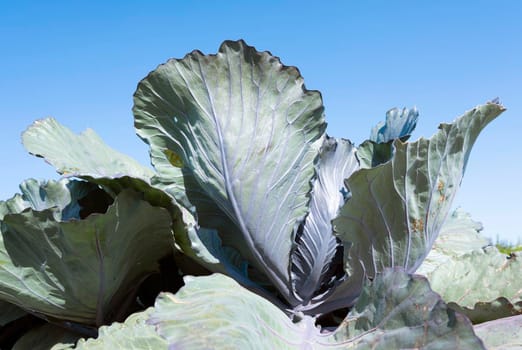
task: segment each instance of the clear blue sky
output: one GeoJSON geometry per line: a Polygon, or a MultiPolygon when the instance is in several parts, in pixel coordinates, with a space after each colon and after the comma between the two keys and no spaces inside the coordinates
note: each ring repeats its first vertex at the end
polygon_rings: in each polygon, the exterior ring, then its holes
{"type": "Polygon", "coordinates": [[[480,137],[472,153],[462,188],[455,202],[484,224],[486,235],[514,241],[521,238],[522,193],[519,137],[522,130],[522,1],[250,1],[0,1],[0,102],[2,175],[0,185],[0,198],[7,199],[18,191],[18,185],[24,178],[56,178],[54,170],[40,159],[27,155],[20,142],[20,133],[35,119],[52,116],[77,132],[91,127],[110,145],[148,165],[148,148],[134,134],[132,112],[132,95],[139,80],[170,57],[181,57],[195,48],[213,54],[224,39],[242,39],[261,50],[268,50],[280,57],[285,64],[298,66],[309,89],[318,89],[323,94],[330,134],[348,138],[357,143],[368,137],[370,128],[384,117],[385,111],[392,107],[417,106],[421,118],[414,138],[433,135],[439,122],[449,122],[467,110],[498,96],[508,110],[488,127],[480,137]]]}

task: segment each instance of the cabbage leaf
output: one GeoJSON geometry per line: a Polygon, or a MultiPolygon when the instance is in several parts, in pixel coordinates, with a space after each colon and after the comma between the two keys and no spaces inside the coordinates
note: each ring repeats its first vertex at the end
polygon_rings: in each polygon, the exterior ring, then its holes
{"type": "MultiPolygon", "coordinates": [[[[182,174],[188,198],[193,205],[211,200],[239,229],[241,236],[237,240],[242,242],[252,256],[251,263],[268,277],[291,305],[298,302],[290,291],[290,254],[293,247],[297,228],[307,214],[312,179],[315,173],[314,163],[318,155],[326,125],[323,116],[322,98],[318,92],[306,90],[297,68],[283,66],[279,60],[266,52],[259,52],[242,41],[225,41],[216,55],[204,55],[196,50],[182,59],[173,59],[160,66],[139,83],[134,99],[135,123],[138,135],[151,146],[151,153],[161,159],[162,166],[167,155],[182,174]],[[195,182],[198,188],[188,188],[195,182]]],[[[234,228],[231,232],[219,232],[225,242],[229,239],[224,236],[236,233],[234,228]]],[[[155,168],[161,176],[164,166],[155,168]]]]}
{"type": "Polygon", "coordinates": [[[475,336],[470,322],[464,317],[447,308],[438,295],[430,290],[427,281],[423,278],[409,276],[398,268],[378,275],[374,281],[366,283],[361,297],[338,329],[334,332],[318,329],[312,316],[297,317],[293,322],[279,309],[263,298],[245,289],[228,277],[219,274],[203,277],[185,277],[185,286],[175,294],[163,293],[158,296],[154,308],[132,317],[141,321],[102,327],[98,340],[79,341],[85,345],[97,344],[101,348],[112,348],[124,340],[126,348],[134,349],[144,338],[158,340],[157,348],[224,349],[345,349],[349,347],[355,349],[425,348],[430,349],[484,349],[480,340],[475,336]],[[150,315],[146,321],[142,320],[145,315],[150,315]],[[156,339],[155,333],[162,337],[156,339]],[[162,338],[167,344],[161,343],[162,338]]]}
{"type": "Polygon", "coordinates": [[[362,261],[367,275],[371,278],[385,267],[401,266],[412,274],[418,268],[430,250],[447,215],[454,197],[461,182],[472,146],[481,130],[505,109],[500,105],[495,103],[488,103],[470,110],[451,124],[441,124],[437,133],[429,139],[422,138],[412,143],[404,143],[399,140],[394,141],[395,152],[391,160],[374,168],[358,170],[346,181],[352,197],[343,207],[338,218],[334,220],[334,228],[339,237],[348,247],[345,258],[349,261],[362,261]]]}
{"type": "Polygon", "coordinates": [[[171,217],[165,209],[152,206],[141,199],[139,194],[131,190],[122,191],[104,213],[94,212],[83,219],[78,209],[78,217],[63,216],[67,209],[79,208],[79,201],[59,202],[65,198],[78,198],[74,191],[92,187],[92,184],[64,179],[57,182],[51,181],[41,184],[35,181],[26,182],[21,186],[23,193],[6,202],[0,202],[0,206],[6,213],[1,222],[0,249],[0,300],[6,301],[47,319],[67,320],[87,325],[100,325],[118,317],[117,313],[125,304],[125,300],[130,297],[145,277],[158,270],[157,260],[172,252],[173,238],[171,228],[171,217]],[[35,201],[28,200],[34,193],[41,193],[43,202],[54,203],[49,208],[34,206],[35,201]],[[13,202],[19,207],[27,207],[20,211],[11,212],[8,208],[17,207],[13,202]],[[46,191],[50,187],[54,191],[46,191]]]}

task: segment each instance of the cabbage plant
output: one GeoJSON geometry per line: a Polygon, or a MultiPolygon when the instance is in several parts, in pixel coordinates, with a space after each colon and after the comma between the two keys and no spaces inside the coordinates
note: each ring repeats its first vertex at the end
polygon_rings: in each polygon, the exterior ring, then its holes
{"type": "MultiPolygon", "coordinates": [[[[23,144],[30,153],[43,158],[64,176],[60,181],[27,180],[21,184],[21,193],[0,204],[0,325],[17,331],[3,339],[16,349],[328,349],[477,349],[522,341],[515,332],[495,338],[501,328],[521,329],[520,310],[487,318],[492,322],[475,329],[457,296],[442,299],[418,270],[449,289],[456,281],[443,273],[455,265],[451,259],[462,256],[436,238],[443,231],[446,241],[466,236],[466,229],[473,231],[473,222],[456,214],[445,224],[475,140],[484,127],[505,110],[496,100],[474,108],[449,124],[442,124],[432,138],[407,142],[418,121],[416,108],[388,110],[385,121],[372,128],[369,139],[359,145],[327,135],[321,93],[306,89],[298,68],[286,66],[269,52],[260,52],[241,41],[225,41],[214,56],[195,51],[180,59],[172,59],[158,67],[137,85],[133,109],[136,134],[149,145],[153,171],[107,145],[90,129],[78,135],[51,118],[37,121],[22,134],[23,144]],[[433,246],[439,249],[423,264],[433,246]]],[[[522,290],[514,275],[520,265],[509,263],[506,284],[522,290]]],[[[478,239],[465,241],[466,255],[489,244],[478,239]]],[[[488,302],[506,296],[501,287],[485,300],[473,295],[470,300],[488,302]]],[[[519,291],[508,298],[510,306],[521,304],[519,291]]]]}

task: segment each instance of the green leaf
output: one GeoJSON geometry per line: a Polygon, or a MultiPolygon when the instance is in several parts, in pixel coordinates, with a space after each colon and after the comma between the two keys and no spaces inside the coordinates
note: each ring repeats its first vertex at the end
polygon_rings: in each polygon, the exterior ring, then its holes
{"type": "Polygon", "coordinates": [[[458,208],[449,216],[443,225],[438,236],[433,245],[429,253],[416,273],[426,275],[438,267],[444,264],[452,264],[452,260],[456,259],[475,250],[481,249],[491,244],[489,239],[480,234],[483,228],[482,223],[472,220],[471,215],[458,208]]]}
{"type": "Polygon", "coordinates": [[[430,290],[429,285],[425,279],[417,276],[410,276],[398,269],[390,269],[378,275],[373,282],[367,282],[358,301],[343,323],[335,331],[321,330],[315,326],[315,318],[296,315],[294,323],[278,308],[263,298],[247,290],[228,277],[218,274],[202,277],[185,277],[186,285],[175,294],[163,293],[158,296],[154,307],[132,315],[122,324],[118,323],[101,327],[97,339],[79,340],[77,349],[231,349],[347,349],[397,349],[411,348],[434,349],[483,349],[482,343],[474,334],[470,323],[466,318],[447,308],[438,295],[430,290]]]}
{"type": "MultiPolygon", "coordinates": [[[[100,325],[115,318],[121,317],[120,312],[125,312],[125,301],[132,296],[143,279],[158,269],[157,261],[172,251],[171,217],[165,209],[152,206],[141,199],[141,195],[131,190],[125,190],[120,193],[104,213],[93,213],[84,219],[70,217],[62,219],[66,208],[78,206],[77,202],[67,202],[39,211],[31,206],[19,213],[9,213],[5,215],[1,224],[0,247],[0,299],[17,305],[36,314],[53,319],[63,319],[88,325],[100,325]]],[[[62,180],[58,182],[51,181],[41,185],[35,182],[25,183],[26,187],[31,188],[30,193],[45,192],[46,188],[61,188],[66,191],[93,186],[84,182],[62,180]]],[[[68,196],[62,193],[53,198],[78,198],[77,194],[72,193],[68,196]]],[[[8,208],[11,201],[0,202],[0,208],[8,208]]],[[[12,201],[19,202],[25,196],[16,196],[12,201]]]]}
{"type": "Polygon", "coordinates": [[[500,104],[488,103],[467,112],[451,124],[441,124],[439,132],[429,139],[423,139],[410,143],[404,143],[399,140],[394,141],[395,154],[389,162],[370,169],[362,169],[352,175],[347,181],[347,186],[352,193],[352,197],[341,210],[339,217],[334,222],[335,231],[347,246],[348,254],[344,257],[349,261],[363,261],[368,277],[372,277],[386,267],[399,266],[404,268],[409,272],[413,272],[419,267],[431,248],[446,217],[461,181],[472,146],[481,130],[504,110],[500,104]]]}
{"type": "MultiPolygon", "coordinates": [[[[283,66],[279,60],[267,52],[259,52],[242,42],[225,41],[216,55],[207,55],[194,51],[182,59],[173,59],[160,66],[139,83],[134,99],[135,125],[139,136],[150,145],[154,165],[159,174],[173,172],[172,183],[181,188],[180,171],[191,203],[197,206],[212,201],[240,230],[242,237],[233,237],[238,241],[242,241],[253,255],[251,262],[261,271],[265,273],[289,302],[296,303],[290,292],[289,263],[296,229],[307,213],[311,180],[314,176],[314,163],[321,145],[325,126],[321,96],[318,92],[306,90],[297,68],[283,66]],[[181,160],[164,169],[173,154],[181,160]]],[[[224,242],[228,233],[220,231],[224,242]]]]}
{"type": "Polygon", "coordinates": [[[155,175],[153,171],[141,165],[131,158],[109,147],[93,130],[89,129],[78,135],[52,118],[48,118],[34,122],[22,135],[23,144],[30,153],[45,160],[56,168],[59,173],[69,177],[77,177],[101,186],[107,192],[114,197],[123,190],[130,188],[144,194],[144,199],[148,201],[155,206],[162,206],[168,209],[173,214],[173,220],[182,216],[177,207],[177,203],[173,202],[172,197],[165,193],[160,189],[151,186],[151,178],[155,175]]]}
{"type": "Polygon", "coordinates": [[[184,220],[193,221],[188,213],[182,213],[177,202],[160,188],[156,188],[150,184],[155,173],[148,168],[141,165],[130,157],[111,148],[92,130],[88,129],[78,135],[51,117],[34,122],[22,135],[22,141],[29,153],[42,158],[55,167],[59,173],[69,177],[77,177],[101,186],[108,193],[114,197],[124,190],[129,188],[144,194],[144,199],[156,206],[161,206],[168,209],[171,213],[175,224],[175,231],[182,236],[186,236],[185,231],[189,229],[190,222],[185,224],[184,220]]]}
{"type": "Polygon", "coordinates": [[[54,350],[65,349],[75,344],[80,337],[80,336],[65,329],[48,323],[36,328],[31,329],[20,338],[13,347],[12,350],[25,350],[29,349],[34,350],[46,350],[50,349],[54,350]]]}
{"type": "Polygon", "coordinates": [[[384,163],[390,160],[393,156],[393,141],[386,143],[376,143],[372,141],[368,140],[360,145],[357,149],[357,156],[360,161],[361,168],[372,168],[384,163]]]}
{"type": "Polygon", "coordinates": [[[491,301],[480,301],[469,307],[463,307],[458,304],[453,302],[449,302],[448,306],[457,311],[465,315],[475,324],[476,324],[522,314],[522,301],[514,302],[513,303],[508,299],[504,297],[499,297],[494,300],[488,299],[491,301]]]}
{"type": "Polygon", "coordinates": [[[31,209],[37,211],[52,210],[54,217],[57,221],[75,219],[80,219],[82,208],[78,201],[99,188],[95,185],[80,181],[70,181],[66,179],[55,181],[40,182],[34,179],[28,179],[20,184],[21,194],[17,194],[12,198],[6,201],[0,201],[0,220],[3,220],[5,215],[12,213],[19,213],[27,209],[31,209]]]}
{"type": "Polygon", "coordinates": [[[487,349],[492,350],[518,350],[522,349],[522,315],[520,315],[500,319],[483,323],[474,327],[476,333],[483,341],[487,349]]]}
{"type": "Polygon", "coordinates": [[[409,275],[399,268],[385,270],[377,275],[373,282],[367,282],[357,301],[341,325],[332,336],[334,344],[349,344],[359,349],[484,349],[482,343],[475,335],[468,319],[464,316],[447,307],[438,294],[432,291],[427,280],[421,276],[409,275]]]}
{"type": "Polygon", "coordinates": [[[386,118],[385,122],[381,122],[372,128],[370,138],[361,144],[357,149],[357,156],[360,162],[361,168],[370,168],[375,167],[388,161],[393,157],[394,148],[393,143],[397,138],[404,142],[408,140],[416,126],[418,118],[418,112],[416,108],[408,109],[405,108],[401,111],[397,108],[390,109],[386,114],[386,118]]]}
{"type": "Polygon", "coordinates": [[[305,321],[300,324],[295,324],[278,308],[267,300],[245,289],[232,279],[220,274],[215,274],[210,276],[200,277],[184,277],[185,285],[175,295],[168,293],[161,293],[158,297],[148,323],[154,326],[158,333],[167,340],[169,348],[194,349],[299,349],[298,345],[306,343],[305,335],[307,331],[317,333],[311,317],[305,315],[305,321]]]}
{"type": "Polygon", "coordinates": [[[378,143],[387,143],[396,139],[400,139],[405,142],[410,136],[416,126],[419,114],[417,109],[414,107],[410,109],[404,108],[400,110],[397,108],[392,108],[386,112],[386,118],[385,122],[380,122],[372,128],[371,134],[369,140],[378,143]]]}
{"type": "Polygon", "coordinates": [[[518,271],[521,267],[516,254],[509,257],[491,246],[490,240],[480,234],[482,224],[472,220],[469,214],[457,209],[448,219],[443,226],[439,235],[426,259],[416,273],[426,275],[430,281],[432,288],[440,294],[450,307],[466,315],[474,323],[478,323],[519,314],[522,314],[522,284],[518,277],[518,271]]]}
{"type": "Polygon", "coordinates": [[[2,327],[9,323],[26,315],[28,313],[16,305],[2,301],[0,301],[0,327],[2,327]]]}
{"type": "Polygon", "coordinates": [[[167,349],[167,341],[157,334],[153,326],[147,324],[146,321],[154,309],[150,308],[142,312],[132,314],[126,319],[124,323],[114,323],[109,326],[103,326],[99,328],[99,333],[96,339],[91,338],[87,339],[80,339],[74,349],[81,350],[103,350],[107,349],[136,350],[148,350],[167,349]]]}
{"type": "MultiPolygon", "coordinates": [[[[49,163],[57,168],[58,172],[69,177],[78,177],[99,185],[108,193],[114,197],[124,190],[129,188],[142,193],[145,200],[155,206],[160,206],[168,209],[172,216],[176,243],[176,248],[185,250],[187,254],[212,270],[222,272],[226,271],[218,259],[208,252],[198,237],[196,220],[188,210],[181,207],[169,189],[153,178],[154,173],[149,169],[141,165],[129,157],[114,150],[104,143],[93,131],[89,129],[78,135],[52,118],[48,118],[36,122],[23,133],[23,142],[26,148],[30,153],[43,158],[49,163]],[[158,186],[152,185],[156,182],[158,186]]],[[[171,159],[175,160],[175,155],[170,155],[171,159]]],[[[181,186],[180,191],[185,191],[181,186]]]]}
{"type": "Polygon", "coordinates": [[[79,136],[59,123],[53,118],[47,118],[34,122],[22,135],[22,141],[28,152],[36,156],[41,157],[56,168],[58,173],[68,176],[89,176],[94,178],[103,177],[119,177],[127,175],[142,179],[149,179],[154,174],[151,170],[141,165],[130,157],[111,148],[91,129],[86,130],[79,136]]]}
{"type": "Polygon", "coordinates": [[[383,275],[379,274],[373,282],[368,282],[354,308],[334,333],[315,327],[315,319],[309,316],[296,316],[294,323],[280,310],[268,301],[240,286],[233,280],[223,275],[216,274],[204,277],[185,277],[186,285],[175,294],[163,293],[158,296],[154,309],[147,323],[153,325],[158,333],[167,340],[169,348],[194,349],[345,349],[349,347],[356,349],[388,349],[411,348],[436,349],[483,349],[482,344],[474,334],[470,323],[466,318],[447,308],[438,295],[429,289],[429,285],[424,278],[410,276],[399,270],[387,270],[383,275]]]}
{"type": "Polygon", "coordinates": [[[522,268],[521,259],[516,254],[510,257],[500,253],[494,246],[489,246],[483,249],[475,250],[470,253],[459,256],[451,256],[427,275],[433,288],[450,306],[467,315],[474,323],[478,323],[518,314],[522,314],[522,282],[520,275],[522,268]]]}

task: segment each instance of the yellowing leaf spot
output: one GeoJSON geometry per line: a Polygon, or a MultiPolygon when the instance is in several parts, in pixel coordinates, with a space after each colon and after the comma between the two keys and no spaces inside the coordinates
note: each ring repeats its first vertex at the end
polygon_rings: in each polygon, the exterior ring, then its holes
{"type": "Polygon", "coordinates": [[[171,165],[176,166],[174,167],[182,168],[183,166],[183,162],[180,156],[174,152],[168,149],[164,151],[164,153],[166,156],[171,165]]]}

